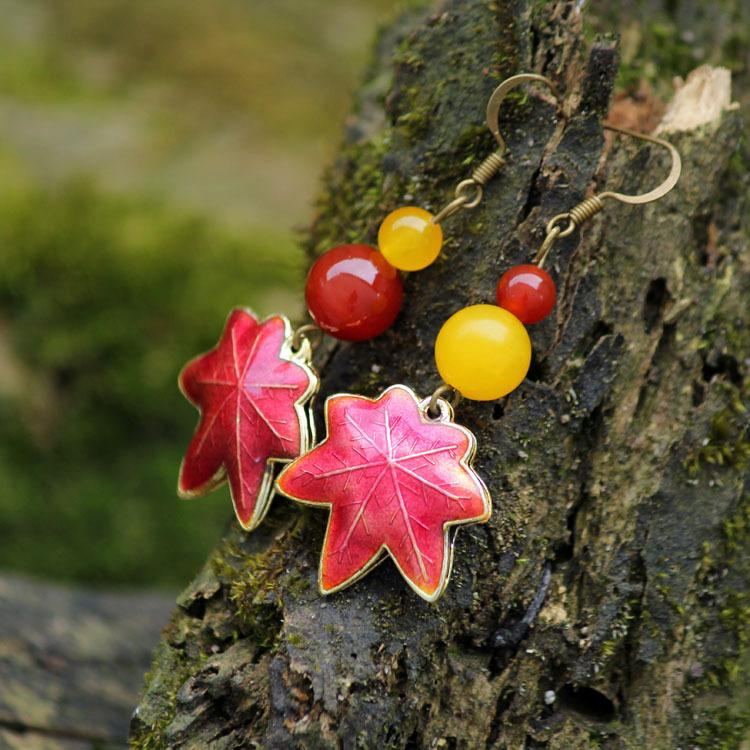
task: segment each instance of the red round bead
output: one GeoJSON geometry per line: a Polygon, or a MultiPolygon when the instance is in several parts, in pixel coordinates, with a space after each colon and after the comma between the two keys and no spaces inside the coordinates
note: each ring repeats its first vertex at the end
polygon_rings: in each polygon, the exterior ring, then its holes
{"type": "Polygon", "coordinates": [[[318,258],[309,271],[305,291],[306,302],[312,318],[321,329],[338,339],[353,341],[362,341],[378,336],[391,326],[398,314],[403,300],[403,289],[399,274],[375,248],[363,244],[349,244],[335,247],[318,258]]]}
{"type": "Polygon", "coordinates": [[[497,286],[496,295],[497,304],[512,313],[525,324],[537,323],[547,317],[554,307],[556,300],[556,287],[550,275],[540,267],[530,264],[523,264],[511,268],[502,276],[497,286]]]}

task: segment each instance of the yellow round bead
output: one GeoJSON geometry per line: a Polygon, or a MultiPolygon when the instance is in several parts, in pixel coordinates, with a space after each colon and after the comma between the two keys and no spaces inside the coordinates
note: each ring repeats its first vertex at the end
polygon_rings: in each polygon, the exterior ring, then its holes
{"type": "Polygon", "coordinates": [[[440,225],[432,222],[433,215],[427,211],[416,207],[404,207],[391,212],[381,224],[378,234],[378,245],[381,253],[391,265],[400,270],[409,271],[421,270],[431,264],[437,258],[442,245],[443,237],[440,225]]]}
{"type": "Polygon", "coordinates": [[[503,397],[520,385],[528,371],[531,359],[531,343],[526,329],[517,317],[505,309],[493,305],[482,304],[466,307],[453,315],[443,324],[435,342],[435,357],[438,370],[444,381],[458,390],[464,397],[475,400],[493,400],[503,397]]]}

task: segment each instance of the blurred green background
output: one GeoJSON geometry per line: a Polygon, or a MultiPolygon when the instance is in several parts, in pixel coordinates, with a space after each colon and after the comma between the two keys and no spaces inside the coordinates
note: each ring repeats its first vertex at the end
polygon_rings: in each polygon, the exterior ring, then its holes
{"type": "Polygon", "coordinates": [[[195,425],[196,414],[177,392],[175,378],[184,360],[214,344],[230,306],[244,303],[263,313],[299,315],[304,264],[293,230],[307,221],[319,171],[332,155],[351,92],[365,64],[374,29],[399,3],[395,0],[214,0],[206,4],[177,0],[0,0],[0,435],[0,568],[95,584],[180,586],[194,574],[231,514],[226,489],[193,502],[179,501],[174,492],[178,462],[195,425]]]}

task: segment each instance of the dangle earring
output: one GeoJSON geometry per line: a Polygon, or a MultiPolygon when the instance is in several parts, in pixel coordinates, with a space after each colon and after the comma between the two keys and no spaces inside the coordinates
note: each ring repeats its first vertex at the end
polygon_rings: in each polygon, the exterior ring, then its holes
{"type": "Polygon", "coordinates": [[[443,243],[442,222],[460,210],[476,208],[482,200],[485,186],[502,168],[507,147],[498,127],[498,116],[501,104],[510,91],[521,84],[539,82],[548,87],[556,97],[554,86],[548,79],[536,74],[520,74],[504,80],[492,94],[486,107],[486,122],[497,143],[497,148],[476,167],[469,178],[462,181],[455,188],[454,198],[435,215],[419,207],[409,206],[398,208],[390,213],[381,224],[378,231],[378,249],[364,244],[348,244],[335,247],[320,256],[311,267],[306,283],[305,296],[308,309],[313,320],[324,332],[338,339],[352,341],[366,340],[381,334],[392,325],[401,307],[403,292],[399,271],[411,272],[425,269],[437,259],[443,243]]]}
{"type": "MultiPolygon", "coordinates": [[[[246,307],[232,310],[216,348],[190,361],[179,375],[179,390],[199,410],[200,419],[179,470],[178,495],[188,498],[203,495],[228,480],[236,516],[244,530],[253,530],[261,523],[273,496],[276,464],[286,463],[306,453],[315,441],[311,406],[320,381],[312,362],[313,349],[323,331],[341,340],[360,341],[378,336],[391,325],[400,311],[403,293],[399,270],[419,270],[436,259],[442,244],[441,221],[460,209],[476,207],[482,199],[484,185],[502,168],[506,146],[497,128],[497,112],[506,93],[520,83],[538,81],[552,87],[544,77],[526,73],[506,80],[494,91],[487,108],[488,123],[498,143],[498,150],[486,158],[468,179],[457,185],[455,199],[435,216],[415,206],[398,209],[385,218],[378,235],[380,251],[367,245],[340,245],[322,255],[311,267],[304,294],[314,323],[293,330],[289,320],[280,314],[261,321],[246,307]]],[[[461,461],[467,462],[473,454],[473,439],[459,431],[457,439],[464,446],[461,461]]],[[[475,510],[479,518],[489,513],[489,498],[475,510]]]]}
{"type": "Polygon", "coordinates": [[[455,526],[488,521],[492,512],[489,491],[471,465],[477,443],[471,432],[453,421],[453,406],[445,397],[448,393],[474,400],[495,400],[514,390],[523,381],[531,360],[531,343],[524,324],[541,320],[554,305],[554,285],[542,267],[556,239],[567,236],[604,208],[606,198],[636,205],[659,199],[673,188],[681,172],[679,152],[666,141],[605,124],[606,128],[666,147],[673,158],[670,174],[661,186],[643,195],[633,196],[608,191],[595,195],[549,221],[545,238],[532,264],[514,268],[503,276],[497,289],[500,305],[474,305],[460,310],[445,322],[435,342],[435,363],[444,383],[429,397],[420,399],[408,385],[392,385],[375,399],[353,394],[335,394],[325,401],[326,439],[282,470],[277,481],[279,491],[297,502],[328,508],[329,516],[319,567],[319,589],[324,594],[335,592],[355,582],[389,555],[411,588],[426,601],[436,601],[446,588],[451,570],[455,526]]]}
{"type": "Polygon", "coordinates": [[[289,320],[279,314],[261,322],[249,309],[237,308],[230,313],[220,340],[214,349],[190,361],[180,373],[178,383],[183,395],[199,410],[200,420],[180,467],[178,482],[178,495],[187,498],[203,495],[228,480],[236,517],[245,530],[255,529],[263,520],[273,494],[274,464],[291,460],[304,453],[314,442],[314,424],[309,412],[309,405],[318,389],[319,378],[312,364],[312,348],[310,340],[298,331],[293,333],[289,320]]]}
{"type": "Polygon", "coordinates": [[[531,344],[525,325],[541,321],[552,311],[556,300],[555,284],[543,266],[556,240],[566,237],[605,208],[605,199],[633,205],[643,204],[657,200],[672,190],[681,174],[681,160],[678,151],[665,140],[608,124],[603,122],[602,128],[661,146],[669,151],[672,161],[670,173],[660,186],[642,195],[630,195],[609,191],[594,194],[571,209],[552,218],[546,226],[546,236],[532,263],[519,265],[508,270],[499,280],[496,291],[496,305],[482,304],[469,306],[455,313],[444,324],[438,334],[435,346],[436,365],[442,379],[463,397],[476,400],[492,400],[501,398],[518,387],[527,374],[531,360],[531,344]]]}

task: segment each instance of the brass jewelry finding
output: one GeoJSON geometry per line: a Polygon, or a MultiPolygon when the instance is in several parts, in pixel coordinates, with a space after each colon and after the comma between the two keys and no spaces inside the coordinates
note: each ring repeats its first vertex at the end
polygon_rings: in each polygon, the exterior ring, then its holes
{"type": "Polygon", "coordinates": [[[540,82],[546,85],[557,99],[555,87],[549,79],[537,74],[520,74],[504,80],[495,90],[488,101],[486,113],[487,126],[498,144],[498,150],[488,155],[473,171],[471,177],[460,182],[455,189],[455,197],[434,216],[432,222],[437,224],[461,210],[475,208],[483,198],[484,187],[500,170],[505,162],[504,155],[508,148],[499,130],[499,114],[500,106],[510,90],[524,83],[540,82]]]}
{"type": "Polygon", "coordinates": [[[301,349],[306,342],[313,352],[322,342],[323,338],[323,332],[316,324],[304,324],[294,330],[291,340],[291,349],[296,352],[301,349]]]}
{"type": "Polygon", "coordinates": [[[660,199],[672,190],[680,177],[682,166],[680,154],[675,147],[666,140],[609,124],[603,123],[605,129],[656,144],[668,150],[672,159],[671,169],[667,177],[659,186],[641,195],[632,195],[611,191],[605,191],[587,198],[568,211],[555,216],[547,223],[545,238],[536,255],[533,262],[542,268],[549,252],[557,239],[567,237],[583,224],[605,208],[604,199],[610,199],[632,205],[640,205],[660,199]],[[560,226],[567,221],[565,227],[560,226]]]}
{"type": "Polygon", "coordinates": [[[506,79],[495,89],[488,102],[486,112],[486,122],[488,128],[497,141],[500,155],[506,152],[507,146],[500,132],[499,125],[499,112],[502,102],[511,90],[522,84],[537,82],[542,83],[549,88],[555,98],[559,101],[559,97],[553,83],[546,77],[536,74],[520,74],[506,79]]]}
{"type": "MultiPolygon", "coordinates": [[[[438,403],[441,399],[449,403],[454,410],[462,400],[462,394],[455,388],[446,383],[443,383],[437,387],[429,398],[429,402],[425,411],[430,416],[435,416],[438,403]],[[446,398],[447,394],[451,394],[450,398],[446,398]]],[[[439,417],[439,410],[437,409],[439,417]]]]}

